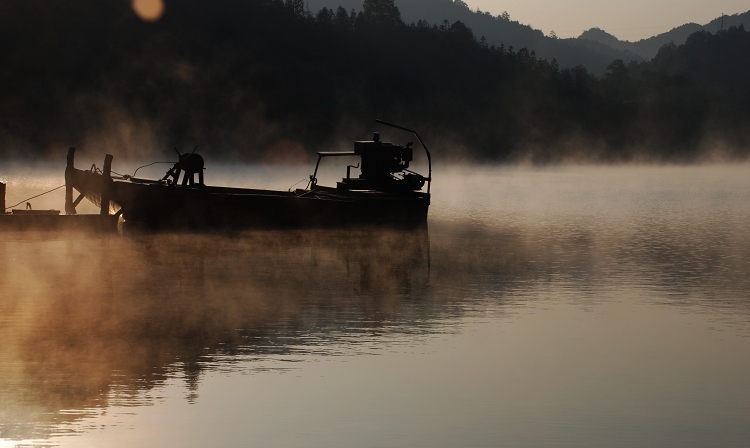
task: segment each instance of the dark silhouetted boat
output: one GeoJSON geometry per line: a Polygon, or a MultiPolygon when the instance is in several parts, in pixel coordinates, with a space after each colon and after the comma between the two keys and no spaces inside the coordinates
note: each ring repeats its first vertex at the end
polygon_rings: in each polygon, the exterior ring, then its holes
{"type": "Polygon", "coordinates": [[[102,214],[122,215],[126,223],[136,223],[153,229],[186,228],[198,229],[231,228],[325,227],[370,226],[418,227],[426,224],[430,201],[431,159],[429,151],[416,132],[402,127],[380,122],[415,134],[427,155],[429,173],[426,177],[408,169],[413,157],[412,144],[400,145],[382,142],[376,132],[371,141],[356,141],[352,152],[319,152],[317,164],[306,188],[287,191],[281,191],[210,186],[204,184],[204,159],[196,153],[180,154],[178,162],[160,179],[152,180],[111,174],[112,155],[107,155],[102,169],[79,170],[74,167],[75,147],[69,150],[65,175],[66,185],[66,214],[75,214],[77,206],[84,197],[99,206],[102,214]],[[359,165],[348,165],[346,176],[334,186],[319,185],[316,177],[322,160],[331,157],[360,157],[359,165]],[[359,168],[359,177],[351,177],[351,167],[359,168]],[[74,189],[81,194],[73,200],[74,189]]]}

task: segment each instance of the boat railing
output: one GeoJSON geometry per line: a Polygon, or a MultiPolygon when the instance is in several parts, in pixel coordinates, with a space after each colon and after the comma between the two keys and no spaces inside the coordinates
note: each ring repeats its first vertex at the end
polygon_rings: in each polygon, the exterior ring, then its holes
{"type": "Polygon", "coordinates": [[[332,151],[321,151],[317,153],[319,157],[318,158],[314,172],[310,177],[310,182],[308,188],[311,188],[317,185],[317,174],[321,161],[323,157],[349,156],[357,156],[358,154],[353,151],[340,152],[332,151]]]}

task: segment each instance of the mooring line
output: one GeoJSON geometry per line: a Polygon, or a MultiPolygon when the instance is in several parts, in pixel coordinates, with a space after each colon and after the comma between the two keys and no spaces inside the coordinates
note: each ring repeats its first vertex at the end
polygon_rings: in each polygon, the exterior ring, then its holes
{"type": "Polygon", "coordinates": [[[7,210],[17,206],[25,202],[30,200],[41,196],[61,188],[65,186],[65,184],[62,185],[45,192],[29,198],[23,200],[16,204],[6,207],[5,210],[7,210]]]}

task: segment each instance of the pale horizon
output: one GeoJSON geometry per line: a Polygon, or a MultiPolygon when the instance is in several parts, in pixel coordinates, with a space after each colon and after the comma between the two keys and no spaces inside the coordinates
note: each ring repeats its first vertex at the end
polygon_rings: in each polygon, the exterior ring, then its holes
{"type": "Polygon", "coordinates": [[[712,2],[689,0],[633,0],[629,2],[610,0],[570,0],[566,1],[542,0],[531,2],[520,0],[465,0],[472,10],[479,9],[497,15],[507,10],[511,19],[540,30],[547,36],[552,30],[560,38],[578,37],[583,31],[596,27],[608,32],[621,40],[635,41],[663,33],[681,25],[692,22],[704,25],[724,14],[731,15],[749,11],[750,7],[746,0],[719,0],[712,2]]]}

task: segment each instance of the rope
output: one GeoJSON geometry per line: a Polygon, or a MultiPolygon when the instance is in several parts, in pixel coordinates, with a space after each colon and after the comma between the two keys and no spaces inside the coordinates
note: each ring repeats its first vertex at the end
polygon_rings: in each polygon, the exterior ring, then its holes
{"type": "Polygon", "coordinates": [[[154,162],[146,165],[141,166],[137,168],[131,177],[135,177],[136,174],[139,169],[150,166],[156,164],[161,163],[165,163],[174,164],[174,162],[154,162]]]}
{"type": "MultiPolygon", "coordinates": [[[[174,164],[174,162],[168,161],[157,161],[138,167],[133,174],[134,175],[123,174],[113,171],[115,170],[110,170],[111,173],[121,177],[119,178],[126,180],[133,178],[139,169],[146,167],[156,164],[174,164]]],[[[103,174],[102,170],[97,167],[94,163],[91,168],[91,171],[95,173],[103,174]]]]}
{"type": "Polygon", "coordinates": [[[10,209],[30,200],[41,196],[51,192],[59,189],[65,186],[65,184],[62,185],[45,192],[29,198],[23,200],[18,203],[5,208],[5,210],[10,209]]]}
{"type": "Polygon", "coordinates": [[[302,178],[304,179],[302,179],[291,186],[289,187],[288,191],[291,192],[293,187],[294,187],[302,182],[303,182],[308,179],[302,178]]]}

